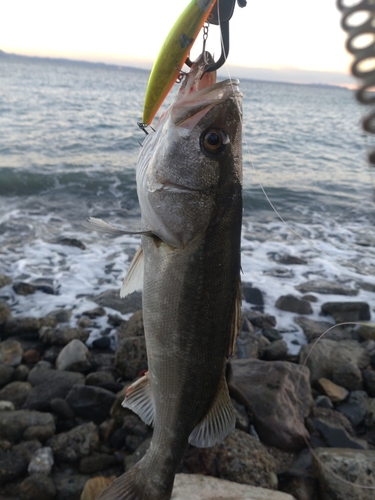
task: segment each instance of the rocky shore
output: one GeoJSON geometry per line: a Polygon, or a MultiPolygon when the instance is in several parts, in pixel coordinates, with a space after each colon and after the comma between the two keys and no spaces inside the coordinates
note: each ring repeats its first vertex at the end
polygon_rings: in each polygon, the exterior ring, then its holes
{"type": "MultiPolygon", "coordinates": [[[[294,322],[303,329],[308,343],[302,346],[298,355],[288,355],[288,347],[277,327],[277,318],[265,311],[262,291],[244,282],[243,295],[246,304],[236,352],[228,364],[228,381],[237,416],[236,428],[223,443],[209,449],[189,448],[177,477],[173,498],[183,499],[208,498],[282,500],[326,500],[330,499],[369,500],[375,496],[375,325],[358,325],[371,319],[372,304],[354,300],[357,290],[322,281],[310,281],[296,287],[295,295],[280,296],[275,305],[278,310],[295,313],[294,322]],[[317,297],[325,294],[341,296],[344,300],[324,302],[320,307],[321,320],[308,318],[316,306],[317,297]]],[[[138,417],[121,406],[126,388],[147,369],[147,363],[140,294],[133,294],[124,300],[119,299],[117,289],[93,297],[93,308],[74,318],[73,310],[59,309],[42,318],[12,316],[12,312],[5,299],[0,305],[0,498],[7,500],[94,500],[108,483],[136,463],[147,450],[152,432],[138,417]],[[132,314],[128,322],[118,315],[107,313],[106,308],[132,314]],[[108,333],[116,328],[118,344],[115,352],[108,333]],[[99,332],[97,338],[88,349],[86,341],[93,330],[99,332]]],[[[51,293],[47,283],[14,283],[6,276],[0,274],[0,287],[12,286],[16,294],[51,293]]]]}

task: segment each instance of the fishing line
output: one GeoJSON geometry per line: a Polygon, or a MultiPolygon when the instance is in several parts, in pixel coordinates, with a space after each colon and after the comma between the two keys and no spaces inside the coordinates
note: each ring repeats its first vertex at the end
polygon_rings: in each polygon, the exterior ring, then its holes
{"type": "MultiPolygon", "coordinates": [[[[310,245],[321,253],[322,249],[312,241],[304,237],[291,227],[282,216],[271,201],[260,180],[258,172],[253,161],[250,159],[250,162],[261,190],[267,201],[275,213],[291,232],[301,240],[310,245]]],[[[375,486],[369,486],[357,484],[349,481],[343,478],[335,472],[321,460],[305,436],[304,438],[306,445],[312,455],[322,468],[333,477],[342,483],[362,490],[374,490],[375,486]]],[[[302,365],[300,366],[305,366],[307,361],[318,342],[330,331],[337,327],[352,325],[360,325],[363,323],[350,322],[346,322],[333,325],[319,336],[312,345],[302,365]]],[[[350,265],[369,276],[372,276],[359,266],[351,262],[344,259],[342,262],[350,265]]],[[[236,96],[229,69],[226,63],[226,68],[233,94],[236,96]]],[[[241,124],[243,127],[242,109],[236,97],[235,98],[237,107],[238,107],[241,124]]],[[[244,143],[250,157],[251,157],[250,147],[247,141],[245,139],[244,143]]],[[[333,253],[326,250],[324,251],[333,256],[333,253]]],[[[222,46],[223,48],[223,41],[221,36],[220,37],[222,46]]],[[[300,385],[301,375],[297,384],[300,385]]],[[[219,1],[218,3],[218,11],[219,9],[219,1]]]]}
{"type": "MultiPolygon", "coordinates": [[[[294,235],[302,241],[309,245],[320,253],[326,253],[327,255],[336,256],[333,252],[328,250],[324,250],[317,244],[305,237],[292,227],[283,217],[272,202],[261,181],[260,176],[254,162],[251,159],[252,154],[247,140],[244,140],[244,145],[251,160],[249,160],[259,186],[265,198],[272,209],[277,216],[294,235]]],[[[368,276],[373,276],[360,266],[345,259],[341,259],[342,264],[346,264],[353,268],[354,268],[368,276]]],[[[225,65],[232,90],[235,96],[234,88],[228,66],[227,64],[225,65]]],[[[238,101],[237,97],[235,97],[237,107],[240,112],[240,117],[241,125],[243,125],[242,109],[238,101]]],[[[220,14],[219,10],[220,6],[220,2],[218,2],[218,16],[220,21],[220,14]]],[[[221,34],[220,35],[221,46],[223,47],[223,42],[221,34]]],[[[227,58],[225,58],[225,62],[227,62],[227,58]]]]}

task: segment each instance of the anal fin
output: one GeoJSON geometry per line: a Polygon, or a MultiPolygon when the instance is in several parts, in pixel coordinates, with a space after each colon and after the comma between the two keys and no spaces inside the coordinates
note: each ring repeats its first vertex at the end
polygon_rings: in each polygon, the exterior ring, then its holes
{"type": "Polygon", "coordinates": [[[228,434],[235,428],[235,412],[230,398],[225,376],[223,376],[218,389],[217,394],[208,412],[202,420],[189,436],[189,443],[195,446],[203,448],[214,446],[217,442],[223,441],[228,434]]]}
{"type": "Polygon", "coordinates": [[[137,250],[132,261],[124,279],[122,285],[120,292],[120,297],[123,298],[133,292],[139,290],[143,289],[144,264],[143,253],[141,245],[137,250]]]}
{"type": "Polygon", "coordinates": [[[146,374],[131,385],[126,391],[126,397],[122,404],[122,406],[131,410],[135,413],[148,425],[153,426],[155,417],[154,412],[154,406],[148,372],[146,374]]]}

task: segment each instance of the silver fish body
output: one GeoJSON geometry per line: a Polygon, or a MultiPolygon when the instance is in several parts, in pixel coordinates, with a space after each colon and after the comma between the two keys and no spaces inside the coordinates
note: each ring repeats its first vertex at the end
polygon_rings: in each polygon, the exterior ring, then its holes
{"type": "MultiPolygon", "coordinates": [[[[154,133],[147,136],[142,148],[137,167],[137,187],[141,208],[143,229],[152,232],[153,237],[141,236],[144,265],[143,312],[148,360],[148,373],[130,387],[124,405],[139,414],[145,422],[154,426],[152,441],[145,457],[128,472],[116,480],[99,498],[103,499],[166,500],[170,498],[175,474],[189,443],[203,447],[211,446],[224,438],[234,427],[234,413],[225,380],[225,367],[237,331],[241,301],[240,284],[240,245],[242,210],[241,97],[237,81],[229,80],[198,89],[192,87],[188,79],[181,94],[160,121],[154,133]]],[[[198,81],[197,77],[189,75],[190,80],[198,81]]]]}

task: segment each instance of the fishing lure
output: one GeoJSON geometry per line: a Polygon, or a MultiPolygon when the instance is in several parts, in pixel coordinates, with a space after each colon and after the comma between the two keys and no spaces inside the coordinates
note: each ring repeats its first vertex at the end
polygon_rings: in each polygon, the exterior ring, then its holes
{"type": "MultiPolygon", "coordinates": [[[[185,62],[190,66],[191,64],[188,58],[191,48],[200,30],[206,21],[212,24],[220,25],[223,51],[219,60],[207,66],[204,73],[218,70],[225,62],[229,52],[229,22],[233,14],[236,0],[192,0],[179,17],[169,33],[157,57],[150,75],[146,92],[142,119],[144,124],[150,124],[159,108],[169,92],[174,83],[178,79],[182,67],[185,62]]],[[[247,0],[237,0],[239,7],[245,7],[247,0]]]]}

